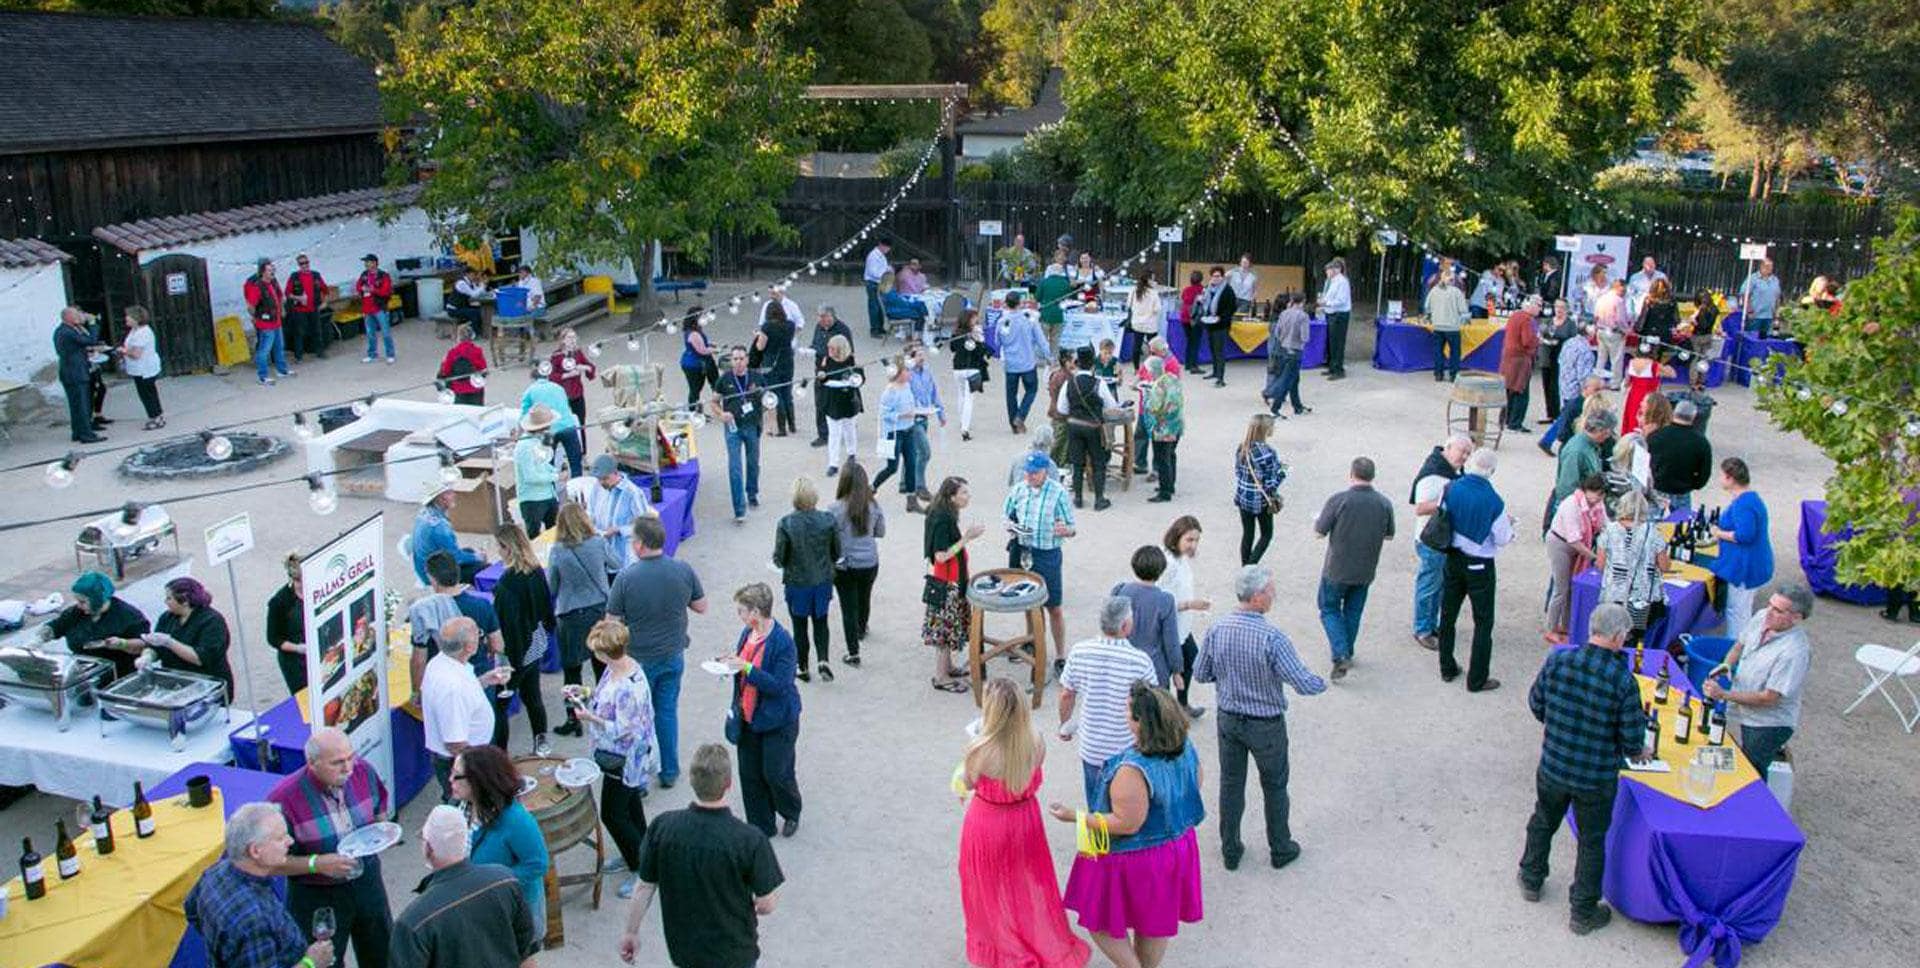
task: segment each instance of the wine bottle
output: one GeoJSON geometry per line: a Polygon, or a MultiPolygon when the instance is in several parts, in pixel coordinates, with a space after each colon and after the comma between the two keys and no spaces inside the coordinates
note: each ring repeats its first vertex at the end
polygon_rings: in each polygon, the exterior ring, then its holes
{"type": "Polygon", "coordinates": [[[1642,641],[1636,641],[1634,647],[1633,671],[1636,675],[1644,673],[1644,647],[1642,641]]]}
{"type": "Polygon", "coordinates": [[[111,811],[105,808],[99,796],[93,796],[93,809],[89,819],[89,826],[95,842],[97,856],[105,856],[114,852],[114,839],[111,827],[111,811]]]}
{"type": "Polygon", "coordinates": [[[1672,729],[1672,738],[1677,744],[1686,745],[1690,742],[1690,736],[1692,729],[1692,705],[1683,698],[1678,705],[1673,718],[1672,729]]]}
{"type": "Polygon", "coordinates": [[[65,818],[56,819],[56,868],[62,880],[73,878],[80,873],[80,864],[78,854],[68,833],[65,818]]]}
{"type": "Polygon", "coordinates": [[[1645,705],[1644,711],[1645,717],[1645,726],[1642,749],[1644,753],[1650,757],[1658,757],[1659,731],[1657,715],[1650,703],[1645,705]]]}
{"type": "Polygon", "coordinates": [[[136,780],[134,802],[132,807],[136,836],[143,839],[153,836],[155,832],[155,822],[152,815],[152,809],[145,796],[142,783],[136,780]]]}
{"type": "Polygon", "coordinates": [[[1654,704],[1663,706],[1667,703],[1670,693],[1670,665],[1663,665],[1657,677],[1654,693],[1654,704]]]}
{"type": "Polygon", "coordinates": [[[1711,745],[1718,746],[1723,745],[1725,740],[1726,720],[1724,703],[1717,703],[1709,716],[1708,741],[1711,745]]]}
{"type": "Polygon", "coordinates": [[[43,857],[34,851],[30,838],[22,838],[23,851],[20,861],[24,891],[26,900],[36,900],[45,896],[46,890],[44,875],[43,857]]]}

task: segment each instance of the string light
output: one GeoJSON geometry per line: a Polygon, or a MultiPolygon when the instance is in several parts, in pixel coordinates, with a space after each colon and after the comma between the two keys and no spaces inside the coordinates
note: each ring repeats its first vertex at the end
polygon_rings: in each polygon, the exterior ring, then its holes
{"type": "Polygon", "coordinates": [[[74,471],[81,457],[76,453],[70,453],[58,461],[47,465],[46,480],[49,486],[57,490],[71,486],[74,480],[74,471]]]}
{"type": "Polygon", "coordinates": [[[202,431],[199,436],[203,442],[206,456],[211,460],[217,462],[224,462],[232,456],[233,447],[230,439],[223,435],[208,431],[202,431]]]}
{"type": "Polygon", "coordinates": [[[305,479],[309,488],[308,499],[309,504],[314,513],[320,516],[331,515],[338,507],[337,497],[325,484],[320,474],[309,474],[305,479]]]}
{"type": "Polygon", "coordinates": [[[320,430],[314,423],[310,422],[302,412],[294,412],[293,417],[296,436],[302,439],[310,440],[320,435],[320,430]]]}

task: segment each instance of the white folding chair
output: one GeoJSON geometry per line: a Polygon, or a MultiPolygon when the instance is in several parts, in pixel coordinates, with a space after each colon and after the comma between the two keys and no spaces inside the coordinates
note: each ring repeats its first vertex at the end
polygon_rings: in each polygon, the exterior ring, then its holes
{"type": "Polygon", "coordinates": [[[1911,734],[1920,722],[1920,697],[1908,680],[1920,676],[1920,641],[1904,652],[1878,644],[1863,644],[1856,651],[1855,658],[1867,674],[1868,683],[1852,703],[1842,713],[1847,714],[1874,693],[1880,693],[1893,708],[1904,729],[1911,734]],[[1911,711],[1906,708],[1890,693],[1889,684],[1897,684],[1905,692],[1911,711]]]}

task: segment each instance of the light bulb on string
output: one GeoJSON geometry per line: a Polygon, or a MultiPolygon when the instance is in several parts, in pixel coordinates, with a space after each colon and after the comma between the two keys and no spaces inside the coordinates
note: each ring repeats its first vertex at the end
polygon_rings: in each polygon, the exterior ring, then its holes
{"type": "Polygon", "coordinates": [[[297,411],[293,416],[296,435],[302,439],[313,439],[319,435],[319,428],[307,420],[305,414],[297,411]]]}
{"type": "Polygon", "coordinates": [[[1920,437],[1920,420],[1913,420],[1906,424],[1904,429],[1907,436],[1914,437],[1920,437]]]}
{"type": "Polygon", "coordinates": [[[795,400],[805,400],[807,397],[807,383],[804,381],[800,381],[793,384],[791,390],[792,395],[795,400]]]}
{"type": "Polygon", "coordinates": [[[762,395],[761,402],[763,406],[770,409],[776,407],[779,401],[777,395],[773,392],[769,390],[762,395]]]}
{"type": "Polygon", "coordinates": [[[637,351],[640,347],[640,340],[638,336],[634,334],[629,334],[626,339],[626,346],[629,352],[637,351]]]}
{"type": "Polygon", "coordinates": [[[74,470],[80,458],[78,454],[70,452],[67,456],[47,466],[46,475],[46,480],[49,486],[57,490],[69,487],[74,481],[74,470]]]}
{"type": "Polygon", "coordinates": [[[1812,399],[1812,393],[1809,387],[1802,385],[1797,391],[1796,395],[1799,400],[1806,401],[1812,399]]]}
{"type": "Polygon", "coordinates": [[[487,382],[486,374],[482,373],[475,373],[467,377],[468,383],[477,390],[485,387],[487,382]]]}
{"type": "Polygon", "coordinates": [[[552,366],[550,361],[542,360],[536,366],[536,371],[540,377],[544,378],[550,376],[552,372],[552,366]]]}
{"type": "Polygon", "coordinates": [[[616,441],[625,441],[631,434],[632,428],[626,420],[616,420],[605,427],[608,437],[616,441]]]}
{"type": "Polygon", "coordinates": [[[739,299],[737,297],[729,301],[729,309],[730,313],[735,315],[739,314],[741,307],[739,299]]]}
{"type": "Polygon", "coordinates": [[[590,358],[597,359],[601,357],[603,353],[602,342],[596,341],[588,346],[587,353],[590,358]]]}
{"type": "Polygon", "coordinates": [[[1845,416],[1849,411],[1849,407],[1847,403],[1844,399],[1836,399],[1829,409],[1830,413],[1835,416],[1845,416]]]}
{"type": "Polygon", "coordinates": [[[307,476],[306,481],[309,488],[308,500],[310,507],[317,515],[324,516],[331,515],[338,507],[337,497],[326,486],[321,475],[316,473],[307,476]]]}
{"type": "Polygon", "coordinates": [[[205,455],[212,461],[221,462],[231,458],[233,451],[233,447],[230,439],[225,436],[208,431],[204,431],[200,434],[204,444],[205,455]]]}
{"type": "Polygon", "coordinates": [[[672,321],[668,321],[665,326],[665,332],[670,335],[679,333],[679,326],[677,322],[672,321]]]}

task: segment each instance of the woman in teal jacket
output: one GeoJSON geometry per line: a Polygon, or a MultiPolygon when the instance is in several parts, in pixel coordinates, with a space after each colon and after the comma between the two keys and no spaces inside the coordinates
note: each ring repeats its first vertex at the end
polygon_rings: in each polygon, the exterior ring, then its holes
{"type": "MultiPolygon", "coordinates": [[[[522,782],[519,772],[504,752],[493,746],[471,746],[457,756],[450,773],[454,798],[465,805],[472,823],[470,860],[476,864],[494,864],[511,869],[537,924],[544,924],[546,915],[545,878],[550,862],[545,840],[533,815],[518,800],[522,782]]],[[[544,929],[535,932],[544,937],[544,929]]]]}

